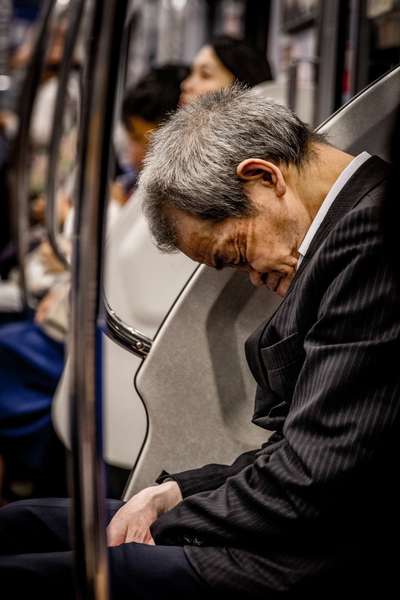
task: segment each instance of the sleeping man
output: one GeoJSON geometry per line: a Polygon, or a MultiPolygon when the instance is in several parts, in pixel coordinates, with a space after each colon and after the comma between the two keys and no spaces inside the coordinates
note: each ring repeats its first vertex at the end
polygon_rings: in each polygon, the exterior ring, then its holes
{"type": "MultiPolygon", "coordinates": [[[[400,373],[398,366],[400,339],[400,299],[395,275],[384,251],[381,211],[389,168],[383,160],[364,152],[354,157],[328,144],[325,138],[313,133],[290,110],[236,86],[204,97],[177,112],[154,135],[140,180],[146,214],[157,244],[166,251],[179,249],[193,259],[219,269],[230,267],[242,270],[256,286],[266,285],[285,298],[272,318],[251,334],[246,344],[247,360],[257,384],[254,423],[274,433],[262,447],[238,457],[232,465],[213,464],[181,473],[160,475],[156,486],[147,488],[125,503],[111,502],[108,534],[112,598],[188,598],[212,597],[249,598],[303,597],[334,598],[341,592],[359,599],[368,591],[388,592],[396,571],[391,564],[387,536],[398,532],[400,496],[396,479],[400,433],[399,415],[400,373]]],[[[43,598],[73,598],[72,559],[68,537],[66,501],[49,500],[11,505],[0,510],[0,581],[14,583],[15,596],[37,592],[43,598]]]]}

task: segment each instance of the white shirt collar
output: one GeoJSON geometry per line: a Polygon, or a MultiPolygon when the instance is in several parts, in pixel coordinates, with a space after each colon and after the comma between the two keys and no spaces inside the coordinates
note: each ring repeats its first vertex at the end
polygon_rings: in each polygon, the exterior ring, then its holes
{"type": "Polygon", "coordinates": [[[298,268],[308,249],[317,231],[334,201],[347,182],[352,176],[371,155],[368,152],[364,151],[353,159],[345,169],[341,173],[329,191],[310,226],[298,250],[299,254],[299,258],[297,264],[297,268],[298,268]]]}

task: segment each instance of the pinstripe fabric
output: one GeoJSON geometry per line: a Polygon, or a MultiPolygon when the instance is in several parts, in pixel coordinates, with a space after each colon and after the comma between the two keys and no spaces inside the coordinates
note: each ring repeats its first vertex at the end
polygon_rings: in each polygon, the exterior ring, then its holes
{"type": "Polygon", "coordinates": [[[276,433],[262,448],[243,455],[232,466],[214,465],[175,475],[185,499],[178,507],[162,516],[152,528],[157,543],[183,544],[191,564],[212,587],[242,597],[269,598],[275,595],[305,592],[328,595],[344,588],[359,591],[363,583],[385,585],[390,575],[385,548],[388,531],[397,532],[400,506],[396,480],[399,451],[400,341],[400,295],[394,275],[385,257],[380,221],[380,212],[388,166],[373,156],[351,178],[336,199],[312,242],[286,297],[271,320],[259,328],[247,341],[246,350],[249,365],[258,384],[253,422],[276,433]]]}

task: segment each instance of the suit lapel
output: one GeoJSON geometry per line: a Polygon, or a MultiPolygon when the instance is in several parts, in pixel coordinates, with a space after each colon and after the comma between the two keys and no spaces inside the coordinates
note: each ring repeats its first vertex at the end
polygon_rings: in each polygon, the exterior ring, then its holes
{"type": "Polygon", "coordinates": [[[290,287],[289,291],[293,288],[293,284],[299,277],[306,267],[312,257],[336,224],[342,217],[359,203],[365,195],[382,182],[389,174],[391,167],[388,163],[376,156],[373,156],[365,161],[344,186],[337,196],[316,233],[299,267],[290,287]]]}

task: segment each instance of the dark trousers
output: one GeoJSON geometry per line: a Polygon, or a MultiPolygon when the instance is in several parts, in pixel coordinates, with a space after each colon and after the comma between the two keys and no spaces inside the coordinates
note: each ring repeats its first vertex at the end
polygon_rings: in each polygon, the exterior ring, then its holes
{"type": "MultiPolygon", "coordinates": [[[[68,499],[41,499],[21,501],[9,504],[0,510],[0,594],[2,598],[7,589],[10,597],[14,599],[39,598],[43,600],[73,600],[75,596],[73,551],[70,544],[68,499]]],[[[199,598],[209,594],[209,590],[192,568],[181,546],[150,546],[142,544],[131,543],[109,548],[110,587],[112,600],[127,599],[143,600],[199,598]]],[[[107,506],[109,520],[123,503],[119,501],[109,500],[107,506]]]]}

